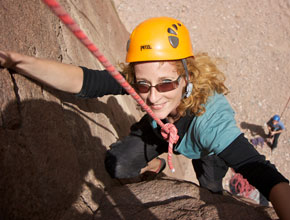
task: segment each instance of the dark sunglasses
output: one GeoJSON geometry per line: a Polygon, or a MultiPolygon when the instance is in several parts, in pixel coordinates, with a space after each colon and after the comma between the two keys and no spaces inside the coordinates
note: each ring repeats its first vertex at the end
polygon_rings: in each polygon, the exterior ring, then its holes
{"type": "Polygon", "coordinates": [[[159,83],[154,86],[144,83],[137,83],[133,84],[133,87],[140,93],[146,93],[150,91],[151,87],[155,87],[156,88],[158,92],[166,92],[171,91],[175,89],[179,86],[180,78],[181,80],[182,75],[180,75],[175,81],[159,83]]]}

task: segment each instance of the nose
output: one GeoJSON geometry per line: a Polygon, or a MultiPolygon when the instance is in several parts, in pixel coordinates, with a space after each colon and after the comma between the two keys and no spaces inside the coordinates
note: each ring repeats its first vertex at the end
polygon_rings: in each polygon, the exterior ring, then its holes
{"type": "Polygon", "coordinates": [[[151,87],[149,91],[148,97],[148,101],[149,99],[150,103],[154,103],[152,104],[156,103],[156,100],[157,102],[160,96],[160,94],[155,87],[151,87]]]}

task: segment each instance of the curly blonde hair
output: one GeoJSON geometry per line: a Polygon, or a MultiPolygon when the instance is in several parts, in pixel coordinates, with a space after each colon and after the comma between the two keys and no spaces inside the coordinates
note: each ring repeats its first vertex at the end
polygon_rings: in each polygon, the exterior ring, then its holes
{"type": "MultiPolygon", "coordinates": [[[[209,97],[213,95],[215,91],[220,94],[227,94],[228,90],[224,83],[225,79],[225,75],[219,70],[216,63],[213,59],[209,57],[207,53],[199,53],[193,57],[186,58],[190,81],[193,85],[193,89],[191,94],[189,97],[182,99],[180,104],[177,109],[179,115],[184,116],[188,110],[194,114],[198,116],[202,115],[205,111],[205,105],[209,97]]],[[[135,83],[134,63],[130,63],[129,65],[121,64],[122,69],[127,81],[131,84],[135,83]]],[[[185,71],[181,60],[174,61],[177,68],[178,75],[183,74],[185,78],[185,71]]]]}

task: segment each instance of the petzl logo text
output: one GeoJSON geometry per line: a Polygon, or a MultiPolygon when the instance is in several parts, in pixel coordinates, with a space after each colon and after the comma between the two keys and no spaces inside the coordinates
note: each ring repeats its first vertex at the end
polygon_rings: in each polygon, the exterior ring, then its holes
{"type": "Polygon", "coordinates": [[[151,46],[152,45],[141,45],[140,48],[141,51],[145,49],[152,49],[151,46]]]}

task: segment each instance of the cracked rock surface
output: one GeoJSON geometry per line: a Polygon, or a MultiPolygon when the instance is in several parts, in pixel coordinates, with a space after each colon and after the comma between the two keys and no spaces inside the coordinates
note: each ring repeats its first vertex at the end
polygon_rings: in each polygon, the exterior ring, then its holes
{"type": "MultiPolygon", "coordinates": [[[[181,179],[194,181],[194,174],[189,160],[176,156],[173,161],[176,166],[178,180],[161,175],[155,180],[122,185],[117,181],[111,179],[104,169],[104,154],[111,144],[128,133],[130,125],[139,119],[143,113],[138,110],[135,103],[130,97],[110,96],[90,100],[80,99],[70,94],[57,91],[7,69],[0,69],[0,219],[59,219],[63,220],[112,219],[239,219],[236,213],[241,212],[240,219],[278,219],[271,207],[261,207],[228,195],[214,195],[192,183],[181,179]]],[[[213,55],[221,56],[228,64],[223,66],[228,78],[228,85],[231,91],[228,97],[237,113],[238,124],[249,138],[257,134],[254,125],[263,127],[266,119],[282,109],[289,92],[289,40],[289,26],[286,21],[289,15],[289,2],[280,0],[274,1],[267,0],[265,5],[247,1],[230,1],[226,4],[209,1],[184,1],[178,4],[174,1],[144,1],[115,1],[115,9],[112,1],[101,1],[61,0],[60,2],[91,39],[114,65],[125,60],[125,46],[132,27],[149,16],[162,15],[172,15],[184,21],[191,30],[195,51],[207,51],[213,55]],[[244,128],[242,122],[247,123],[244,128]]],[[[40,0],[0,0],[1,23],[0,49],[13,51],[91,68],[102,69],[100,64],[71,34],[40,0]]],[[[268,148],[259,149],[289,178],[289,134],[287,130],[281,137],[278,149],[270,154],[268,148]]],[[[284,113],[285,124],[288,125],[289,108],[284,113]]],[[[164,173],[170,175],[169,170],[164,173]]]]}

